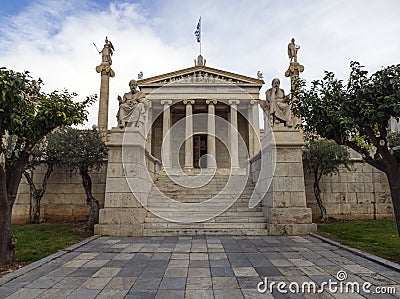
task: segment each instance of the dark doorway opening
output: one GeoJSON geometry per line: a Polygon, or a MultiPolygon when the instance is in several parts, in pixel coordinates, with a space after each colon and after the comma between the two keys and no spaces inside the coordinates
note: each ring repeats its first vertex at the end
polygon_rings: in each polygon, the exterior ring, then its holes
{"type": "Polygon", "coordinates": [[[207,155],[206,157],[207,151],[207,136],[208,135],[204,134],[193,135],[193,164],[194,168],[206,168],[207,166],[207,155]]]}

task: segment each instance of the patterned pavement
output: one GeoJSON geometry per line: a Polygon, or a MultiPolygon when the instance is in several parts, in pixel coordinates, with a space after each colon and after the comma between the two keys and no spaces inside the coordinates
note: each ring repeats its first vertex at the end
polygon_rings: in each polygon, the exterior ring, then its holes
{"type": "Polygon", "coordinates": [[[70,250],[59,253],[57,258],[49,259],[40,266],[24,274],[17,276],[0,278],[0,298],[14,299],[45,298],[113,299],[170,298],[290,298],[400,298],[400,273],[390,268],[359,256],[311,236],[299,237],[236,237],[196,236],[194,237],[145,237],[135,238],[99,237],[70,250]],[[359,285],[361,290],[357,293],[347,294],[339,291],[339,286],[349,282],[359,285]],[[265,276],[269,287],[273,282],[272,291],[268,289],[262,294],[257,288],[264,288],[265,276]],[[330,289],[329,280],[338,287],[336,291],[330,289]],[[310,285],[323,292],[315,294],[310,285]],[[376,294],[384,290],[386,294],[376,294]],[[297,293],[296,285],[301,289],[297,293]],[[387,294],[395,290],[396,294],[387,294]]]}

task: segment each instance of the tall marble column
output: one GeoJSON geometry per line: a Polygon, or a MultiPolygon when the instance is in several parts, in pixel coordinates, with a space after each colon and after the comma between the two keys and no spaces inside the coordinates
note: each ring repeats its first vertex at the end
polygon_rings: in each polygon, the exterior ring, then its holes
{"type": "Polygon", "coordinates": [[[193,168],[193,128],[192,109],[192,105],[196,102],[193,100],[184,100],[183,102],[186,106],[185,128],[185,163],[184,168],[187,170],[192,170],[193,168]]]}
{"type": "Polygon", "coordinates": [[[164,169],[166,168],[170,168],[172,167],[171,156],[171,134],[167,132],[169,132],[171,125],[171,120],[170,105],[172,104],[172,100],[161,100],[160,102],[163,107],[163,132],[162,151],[161,155],[162,157],[162,161],[164,169]]]}
{"type": "Polygon", "coordinates": [[[217,167],[216,162],[216,151],[215,130],[215,105],[217,104],[217,100],[206,100],[206,104],[208,105],[208,124],[207,129],[208,133],[207,138],[207,151],[208,157],[207,164],[207,168],[215,168],[217,167]]]}
{"type": "Polygon", "coordinates": [[[252,100],[251,99],[248,113],[249,117],[250,124],[249,133],[249,147],[250,157],[251,157],[256,154],[260,151],[260,132],[259,113],[259,109],[258,100],[252,100]]]}
{"type": "Polygon", "coordinates": [[[103,49],[100,53],[102,54],[102,63],[96,67],[96,71],[101,74],[100,97],[99,101],[98,120],[98,128],[103,140],[103,141],[107,141],[108,116],[109,96],[109,81],[110,77],[115,77],[115,72],[111,69],[112,62],[111,57],[113,53],[113,48],[111,43],[106,36],[105,43],[103,49]]]}
{"type": "Polygon", "coordinates": [[[239,100],[229,100],[228,103],[231,107],[231,120],[230,133],[231,131],[230,138],[230,142],[231,168],[235,169],[239,167],[239,158],[238,137],[238,130],[237,109],[237,105],[241,103],[240,102],[239,100]]]}

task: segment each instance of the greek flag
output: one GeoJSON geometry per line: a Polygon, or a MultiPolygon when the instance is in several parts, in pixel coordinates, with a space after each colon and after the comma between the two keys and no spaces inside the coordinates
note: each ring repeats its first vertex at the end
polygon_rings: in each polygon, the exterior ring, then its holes
{"type": "Polygon", "coordinates": [[[194,34],[195,34],[197,41],[199,44],[201,41],[201,18],[200,16],[197,26],[197,28],[194,34]]]}

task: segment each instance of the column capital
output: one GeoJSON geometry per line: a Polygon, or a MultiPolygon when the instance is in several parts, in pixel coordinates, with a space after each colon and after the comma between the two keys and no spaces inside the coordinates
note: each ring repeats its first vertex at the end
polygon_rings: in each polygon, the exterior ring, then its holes
{"type": "Polygon", "coordinates": [[[217,100],[206,100],[206,104],[208,105],[212,104],[216,105],[217,104],[217,100]]]}
{"type": "Polygon", "coordinates": [[[250,100],[250,104],[253,105],[260,103],[259,102],[259,100],[257,99],[252,99],[254,100],[250,100]]]}
{"type": "Polygon", "coordinates": [[[240,100],[228,100],[228,104],[231,105],[236,105],[240,104],[240,100]]]}
{"type": "Polygon", "coordinates": [[[101,63],[103,64],[98,65],[100,66],[96,66],[96,71],[102,75],[106,75],[111,77],[115,77],[115,73],[112,69],[110,65],[101,63]]]}
{"type": "Polygon", "coordinates": [[[285,76],[288,77],[299,76],[300,73],[304,71],[304,66],[299,64],[298,62],[291,62],[288,69],[285,73],[285,76]]]}
{"type": "Polygon", "coordinates": [[[190,104],[192,105],[195,104],[195,100],[184,100],[183,102],[185,105],[190,104]]]}
{"type": "Polygon", "coordinates": [[[162,100],[160,101],[161,105],[171,105],[172,104],[172,100],[162,100]]]}

